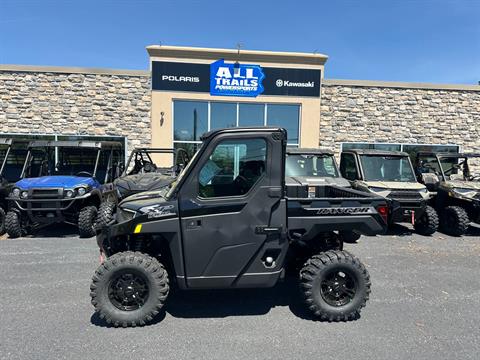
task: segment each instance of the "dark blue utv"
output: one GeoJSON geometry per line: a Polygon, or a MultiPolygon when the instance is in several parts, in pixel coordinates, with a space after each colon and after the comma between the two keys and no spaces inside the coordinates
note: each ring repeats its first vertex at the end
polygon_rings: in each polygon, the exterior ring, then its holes
{"type": "Polygon", "coordinates": [[[19,237],[41,227],[56,223],[66,223],[78,226],[80,237],[90,237],[95,235],[95,225],[98,209],[111,201],[115,201],[115,196],[113,182],[124,169],[124,151],[121,143],[104,141],[100,142],[90,141],[34,141],[29,144],[27,155],[21,176],[21,180],[15,183],[8,197],[9,204],[9,211],[6,216],[5,223],[6,230],[11,238],[19,237]]]}

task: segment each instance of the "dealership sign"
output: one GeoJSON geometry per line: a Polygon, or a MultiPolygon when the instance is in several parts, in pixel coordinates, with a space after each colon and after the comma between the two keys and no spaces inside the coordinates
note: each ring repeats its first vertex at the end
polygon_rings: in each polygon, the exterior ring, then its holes
{"type": "Polygon", "coordinates": [[[254,64],[226,63],[222,59],[209,64],[152,61],[152,90],[165,91],[177,91],[209,93],[213,96],[232,96],[255,97],[259,95],[271,95],[305,97],[320,97],[320,89],[321,73],[319,69],[284,68],[262,67],[254,64]]]}
{"type": "Polygon", "coordinates": [[[231,64],[226,64],[223,59],[215,62],[210,65],[210,94],[214,96],[242,96],[255,97],[264,92],[262,82],[265,76],[260,65],[241,64],[237,63],[231,64]]]}

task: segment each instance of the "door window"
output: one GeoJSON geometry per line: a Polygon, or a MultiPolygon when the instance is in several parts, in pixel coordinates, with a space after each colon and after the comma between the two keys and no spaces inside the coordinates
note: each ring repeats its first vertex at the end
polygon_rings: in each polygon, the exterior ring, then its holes
{"type": "Polygon", "coordinates": [[[358,179],[358,174],[356,166],[354,157],[352,154],[344,153],[342,154],[341,155],[341,169],[340,169],[343,176],[344,177],[349,180],[354,180],[358,179]]]}
{"type": "Polygon", "coordinates": [[[199,196],[205,198],[236,196],[246,194],[262,176],[265,172],[266,166],[266,154],[267,146],[264,139],[237,139],[222,141],[217,145],[208,159],[199,172],[199,196]]]}

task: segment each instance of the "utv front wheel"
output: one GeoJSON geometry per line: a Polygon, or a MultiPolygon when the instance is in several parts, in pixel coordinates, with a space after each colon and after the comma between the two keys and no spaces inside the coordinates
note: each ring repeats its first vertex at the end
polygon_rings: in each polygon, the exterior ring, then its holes
{"type": "Polygon", "coordinates": [[[109,257],[96,271],[90,287],[92,304],[102,319],[116,327],[121,326],[126,327],[138,325],[142,326],[153,319],[163,307],[168,296],[169,290],[168,274],[164,267],[154,258],[139,252],[122,252],[109,257]]]}
{"type": "Polygon", "coordinates": [[[463,208],[456,206],[449,206],[444,209],[442,223],[442,229],[446,234],[454,236],[460,236],[466,233],[468,229],[470,222],[469,217],[467,213],[463,208]]]}
{"type": "Polygon", "coordinates": [[[97,230],[100,230],[107,225],[113,220],[113,215],[116,205],[115,203],[108,201],[104,201],[106,202],[101,203],[100,207],[99,207],[95,225],[97,230]]]}
{"type": "Polygon", "coordinates": [[[368,272],[362,263],[355,257],[345,251],[328,251],[311,257],[306,263],[300,273],[300,285],[306,303],[309,309],[314,315],[322,320],[335,321],[346,321],[356,319],[359,315],[361,310],[365,305],[369,297],[371,284],[368,272]]]}
{"type": "Polygon", "coordinates": [[[5,229],[8,234],[10,238],[17,238],[23,236],[21,235],[25,235],[26,231],[22,228],[22,226],[19,214],[15,211],[10,211],[6,214],[5,221],[5,229]]]}
{"type": "Polygon", "coordinates": [[[426,206],[424,214],[419,218],[415,222],[414,228],[418,234],[426,236],[431,235],[437,231],[439,224],[439,218],[437,213],[435,209],[430,206],[426,206]]]}
{"type": "Polygon", "coordinates": [[[95,236],[95,223],[97,216],[97,210],[95,206],[87,206],[82,208],[79,214],[78,222],[79,234],[81,238],[87,238],[95,236]]]}

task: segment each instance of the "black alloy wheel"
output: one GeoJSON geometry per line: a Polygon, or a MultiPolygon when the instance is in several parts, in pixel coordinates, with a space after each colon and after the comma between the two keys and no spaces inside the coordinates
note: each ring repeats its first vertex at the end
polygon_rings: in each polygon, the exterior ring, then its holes
{"type": "Polygon", "coordinates": [[[108,297],[113,305],[120,310],[125,311],[133,311],[142,307],[148,299],[149,295],[148,281],[143,274],[131,271],[125,271],[125,272],[118,274],[118,276],[111,281],[108,290],[108,297]]]}
{"type": "Polygon", "coordinates": [[[353,277],[346,272],[334,270],[325,276],[325,277],[321,283],[320,289],[321,295],[325,302],[332,306],[338,307],[346,305],[354,299],[356,292],[357,285],[354,277],[353,277]]]}

